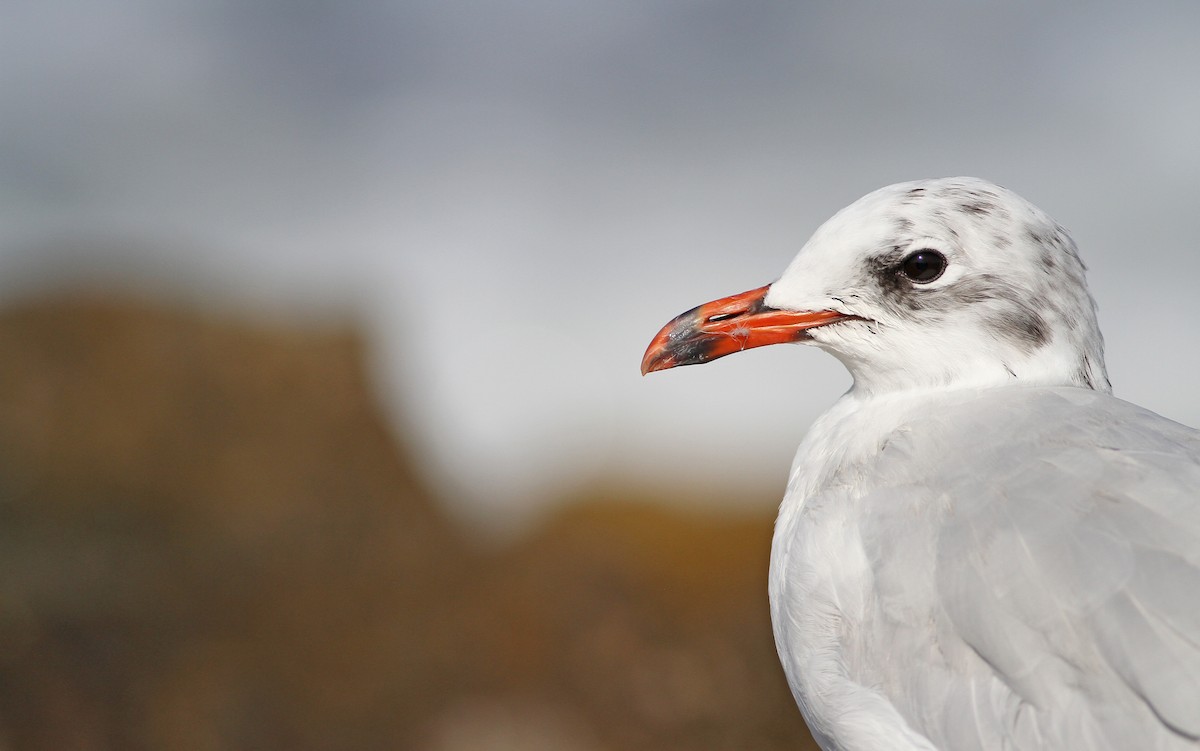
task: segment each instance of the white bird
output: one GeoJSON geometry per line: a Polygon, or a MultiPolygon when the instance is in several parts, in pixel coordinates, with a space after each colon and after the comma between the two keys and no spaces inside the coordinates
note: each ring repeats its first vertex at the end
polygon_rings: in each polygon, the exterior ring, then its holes
{"type": "Polygon", "coordinates": [[[796,455],[773,538],[769,590],[776,643],[791,689],[815,738],[826,751],[893,749],[1200,749],[1200,433],[1110,395],[1101,336],[1076,246],[1064,228],[1015,193],[976,178],[949,178],[897,184],[866,195],[821,226],[780,278],[772,285],[701,306],[671,321],[653,341],[642,363],[644,372],[706,361],[747,348],[793,340],[815,345],[838,357],[853,375],[853,386],[809,430],[796,455]]]}

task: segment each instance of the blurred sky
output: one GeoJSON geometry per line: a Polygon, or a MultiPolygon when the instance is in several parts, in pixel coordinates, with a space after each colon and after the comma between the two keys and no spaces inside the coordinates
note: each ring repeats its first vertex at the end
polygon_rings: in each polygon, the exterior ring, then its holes
{"type": "Polygon", "coordinates": [[[647,341],[668,318],[700,302],[772,281],[820,221],[867,191],[901,180],[958,174],[985,176],[1021,193],[1073,230],[1091,270],[1117,394],[1181,421],[1200,424],[1196,393],[1200,202],[1200,3],[913,2],[872,4],[679,0],[339,2],[335,0],[49,0],[0,8],[0,301],[88,277],[272,313],[349,312],[369,325],[384,400],[419,436],[421,454],[460,510],[483,519],[517,517],[571,484],[621,473],[676,487],[783,487],[790,456],[810,421],[850,384],[837,362],[815,350],[778,346],[642,380],[637,365],[647,341]]]}

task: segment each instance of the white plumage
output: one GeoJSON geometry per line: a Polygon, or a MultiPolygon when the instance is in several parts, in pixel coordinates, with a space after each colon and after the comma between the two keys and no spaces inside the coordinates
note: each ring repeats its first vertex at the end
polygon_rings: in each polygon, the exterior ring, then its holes
{"type": "MultiPolygon", "coordinates": [[[[1022,198],[982,180],[956,178],[900,184],[867,195],[822,226],[756,308],[747,309],[735,336],[748,336],[766,310],[777,328],[780,315],[825,317],[797,325],[795,338],[821,347],[845,362],[855,385],[812,427],[798,451],[776,527],[771,561],[770,599],[777,646],[794,695],[816,739],[828,750],[919,749],[1200,749],[1200,433],[1109,395],[1100,333],[1075,247],[1066,231],[1022,198]]],[[[704,361],[768,341],[748,338],[728,347],[727,315],[706,316],[703,306],[668,325],[647,354],[646,370],[704,361]]]]}

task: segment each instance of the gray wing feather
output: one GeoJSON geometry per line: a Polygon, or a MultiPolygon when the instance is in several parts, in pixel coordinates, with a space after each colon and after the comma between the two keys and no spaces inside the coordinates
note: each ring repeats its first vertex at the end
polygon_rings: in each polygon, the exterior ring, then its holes
{"type": "MultiPolygon", "coordinates": [[[[1118,748],[1127,742],[1154,747],[1153,734],[1163,734],[1164,747],[1190,747],[1200,736],[1200,438],[1196,432],[1110,396],[1081,390],[1042,389],[1025,393],[1021,401],[980,404],[939,416],[940,429],[921,433],[942,435],[940,465],[927,468],[944,493],[948,511],[936,544],[937,585],[941,603],[956,632],[1027,708],[1028,728],[1018,729],[1020,711],[1009,709],[1006,734],[1054,739],[1054,746],[1083,748],[1093,742],[1118,748]],[[962,467],[946,484],[948,460],[962,467]]],[[[975,675],[956,724],[980,726],[969,719],[987,686],[975,675]]],[[[988,748],[983,727],[978,745],[988,748]]]]}

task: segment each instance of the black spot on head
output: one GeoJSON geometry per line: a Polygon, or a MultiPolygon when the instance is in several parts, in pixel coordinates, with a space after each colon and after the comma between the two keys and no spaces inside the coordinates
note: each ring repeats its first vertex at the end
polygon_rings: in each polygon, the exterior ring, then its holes
{"type": "Polygon", "coordinates": [[[868,277],[880,290],[885,300],[909,309],[919,309],[920,305],[919,295],[913,295],[912,282],[903,276],[900,267],[907,250],[906,246],[894,245],[881,253],[868,259],[866,272],[868,277]]]}
{"type": "Polygon", "coordinates": [[[1007,249],[1012,243],[1012,239],[1005,232],[996,232],[992,238],[992,243],[995,248],[1000,249],[1007,249]]]}
{"type": "Polygon", "coordinates": [[[1026,227],[1026,233],[1028,238],[1033,244],[1045,247],[1045,246],[1049,246],[1051,240],[1048,235],[1035,227],[1026,227]]]}
{"type": "Polygon", "coordinates": [[[988,322],[994,333],[999,336],[1015,343],[1029,353],[1045,345],[1049,340],[1049,329],[1047,323],[1040,313],[1028,306],[1018,303],[1015,308],[1008,308],[990,317],[988,322]]]}
{"type": "Polygon", "coordinates": [[[1086,266],[1078,254],[1078,250],[1067,229],[1061,225],[1055,223],[1054,228],[1054,233],[1051,240],[1055,247],[1078,263],[1082,270],[1086,270],[1086,266]]]}
{"type": "Polygon", "coordinates": [[[926,192],[925,188],[921,187],[915,187],[908,190],[901,202],[906,205],[914,204],[923,198],[926,192]]]}
{"type": "Polygon", "coordinates": [[[992,203],[988,201],[980,199],[969,199],[959,204],[959,208],[962,212],[982,217],[989,216],[995,212],[996,206],[992,203]]]}
{"type": "Polygon", "coordinates": [[[911,219],[904,217],[897,217],[895,221],[895,230],[898,237],[906,236],[911,234],[915,228],[915,224],[911,219]]]}
{"type": "Polygon", "coordinates": [[[1022,337],[1035,348],[1039,348],[1047,343],[1050,338],[1047,321],[1040,314],[1025,308],[1025,314],[1019,324],[1022,337]]]}
{"type": "Polygon", "coordinates": [[[911,252],[911,248],[906,245],[892,245],[867,260],[865,276],[861,283],[865,286],[872,286],[879,290],[880,300],[892,310],[901,315],[922,311],[924,320],[934,322],[954,314],[956,308],[965,301],[955,294],[961,285],[945,290],[927,290],[904,275],[902,268],[904,262],[911,252]]]}
{"type": "Polygon", "coordinates": [[[981,274],[962,279],[947,287],[931,289],[914,286],[899,270],[907,249],[895,246],[869,261],[868,273],[881,292],[881,299],[899,314],[920,312],[929,321],[965,314],[972,306],[984,305],[988,308],[985,314],[988,323],[996,336],[1012,341],[1025,350],[1031,351],[1044,345],[1050,340],[1050,327],[1043,315],[1025,300],[1026,294],[1001,277],[989,274],[981,274]]]}
{"type": "Polygon", "coordinates": [[[1025,228],[1026,238],[1038,248],[1038,258],[1043,268],[1048,272],[1064,272],[1070,277],[1082,284],[1082,275],[1086,268],[1078,254],[1077,249],[1068,232],[1058,224],[1048,228],[1044,227],[1030,226],[1025,228]]]}

